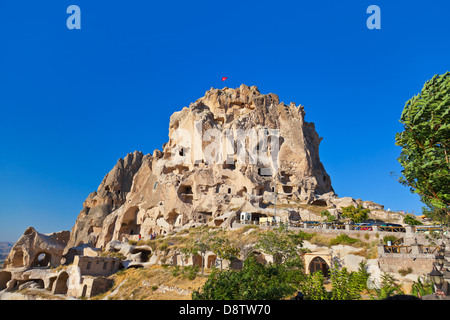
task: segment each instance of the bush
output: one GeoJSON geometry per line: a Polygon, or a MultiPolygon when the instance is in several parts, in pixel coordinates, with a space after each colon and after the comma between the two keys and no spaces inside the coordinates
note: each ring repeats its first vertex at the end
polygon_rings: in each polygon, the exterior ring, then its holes
{"type": "Polygon", "coordinates": [[[122,253],[118,252],[111,252],[107,251],[107,252],[104,251],[100,253],[101,258],[102,257],[107,257],[116,258],[120,260],[126,260],[126,258],[122,253]]]}
{"type": "Polygon", "coordinates": [[[251,257],[244,261],[244,266],[240,271],[228,270],[222,271],[214,270],[201,290],[194,291],[192,295],[192,300],[276,300],[283,299],[290,296],[296,292],[302,273],[299,269],[289,269],[285,264],[272,264],[264,265],[257,262],[255,258],[251,257]]]}
{"type": "Polygon", "coordinates": [[[328,210],[321,211],[321,217],[325,217],[324,216],[328,219],[325,220],[328,222],[334,222],[336,219],[336,217],[331,214],[328,210]]]}
{"type": "Polygon", "coordinates": [[[413,216],[408,214],[404,217],[403,222],[407,224],[412,226],[417,225],[422,225],[422,223],[414,218],[413,216]]]}
{"type": "Polygon", "coordinates": [[[190,265],[185,267],[184,267],[181,273],[182,277],[185,278],[186,278],[192,281],[193,280],[197,277],[197,275],[200,270],[199,266],[194,266],[190,265]]]}
{"type": "Polygon", "coordinates": [[[180,268],[179,266],[175,266],[173,270],[172,271],[172,276],[175,277],[179,276],[180,274],[180,268]]]}
{"type": "Polygon", "coordinates": [[[413,283],[411,290],[411,294],[415,295],[415,296],[419,297],[427,295],[432,294],[434,290],[434,286],[430,279],[426,278],[422,279],[418,276],[418,281],[413,283]]]}
{"type": "Polygon", "coordinates": [[[336,237],[336,238],[330,240],[329,244],[331,245],[329,246],[342,244],[346,245],[349,245],[357,243],[361,242],[360,241],[360,240],[355,238],[349,237],[349,236],[345,234],[341,234],[337,236],[336,237]]]}
{"type": "Polygon", "coordinates": [[[405,293],[402,290],[400,285],[396,284],[396,280],[393,276],[389,274],[384,272],[381,277],[381,284],[380,288],[375,288],[373,291],[375,292],[375,296],[371,294],[370,295],[372,299],[377,300],[382,300],[390,297],[391,296],[405,293]]]}
{"type": "Polygon", "coordinates": [[[367,289],[366,284],[370,274],[367,271],[367,263],[363,260],[359,265],[359,269],[355,272],[349,272],[345,267],[340,270],[337,264],[330,270],[331,292],[326,291],[324,285],[325,279],[321,271],[311,273],[306,275],[300,285],[300,290],[305,296],[305,300],[356,300],[361,299],[361,292],[367,289]]]}
{"type": "Polygon", "coordinates": [[[386,235],[388,236],[384,236],[383,239],[383,243],[386,244],[389,242],[387,241],[391,241],[391,243],[393,243],[398,240],[398,238],[392,235],[386,235]]]}
{"type": "Polygon", "coordinates": [[[167,241],[163,241],[159,246],[158,250],[159,249],[161,251],[166,251],[168,249],[169,245],[167,241]]]}
{"type": "Polygon", "coordinates": [[[321,271],[317,271],[319,272],[310,273],[306,275],[300,286],[300,290],[304,295],[306,300],[329,300],[329,294],[324,287],[324,283],[325,279],[321,271]]]}
{"type": "Polygon", "coordinates": [[[405,269],[399,269],[398,272],[400,274],[404,277],[405,276],[412,273],[413,271],[411,267],[409,267],[405,269]]]}
{"type": "Polygon", "coordinates": [[[361,206],[363,205],[359,205],[356,209],[354,206],[350,205],[350,206],[341,208],[343,212],[341,216],[341,217],[350,219],[355,223],[359,223],[363,221],[368,219],[368,213],[370,213],[370,209],[366,209],[361,206]]]}

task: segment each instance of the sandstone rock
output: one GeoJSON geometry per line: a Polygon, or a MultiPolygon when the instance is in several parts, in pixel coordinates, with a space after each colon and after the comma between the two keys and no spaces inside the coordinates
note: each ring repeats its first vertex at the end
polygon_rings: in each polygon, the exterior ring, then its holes
{"type": "Polygon", "coordinates": [[[83,204],[83,207],[72,230],[70,239],[67,248],[78,246],[84,243],[96,243],[99,236],[102,230],[103,220],[113,211],[120,207],[125,203],[126,195],[130,191],[134,175],[140,167],[142,162],[143,156],[142,152],[135,151],[134,153],[130,153],[123,159],[119,159],[117,163],[114,167],[105,177],[96,191],[90,194],[83,204]]]}
{"type": "Polygon", "coordinates": [[[358,205],[358,204],[355,199],[354,199],[350,197],[345,197],[339,198],[335,197],[337,198],[330,198],[329,201],[331,203],[337,207],[337,208],[341,209],[345,207],[352,206],[357,207],[358,205]]]}
{"type": "MultiPolygon", "coordinates": [[[[271,203],[270,196],[276,192],[282,204],[301,199],[307,202],[315,201],[317,196],[334,194],[330,178],[319,159],[319,146],[321,139],[316,132],[313,124],[304,121],[304,106],[286,105],[274,94],[261,94],[257,88],[242,85],[238,88],[211,89],[201,98],[171,116],[169,124],[169,139],[161,151],[155,149],[151,155],[135,152],[120,160],[105,177],[98,189],[87,198],[72,230],[68,248],[84,243],[90,243],[97,248],[104,247],[112,240],[124,241],[128,239],[137,240],[139,233],[144,240],[154,233],[166,234],[187,225],[204,224],[230,226],[235,217],[231,214],[225,219],[221,218],[225,213],[247,211],[252,212],[255,217],[272,215],[273,210],[265,209],[271,203]]],[[[293,216],[292,212],[280,210],[276,215],[293,216]]]]}
{"type": "Polygon", "coordinates": [[[16,268],[22,268],[27,269],[37,267],[54,267],[59,266],[64,249],[68,242],[70,234],[69,231],[63,231],[50,234],[44,234],[38,233],[34,228],[29,227],[19,239],[12,248],[3,266],[3,269],[16,268]]]}

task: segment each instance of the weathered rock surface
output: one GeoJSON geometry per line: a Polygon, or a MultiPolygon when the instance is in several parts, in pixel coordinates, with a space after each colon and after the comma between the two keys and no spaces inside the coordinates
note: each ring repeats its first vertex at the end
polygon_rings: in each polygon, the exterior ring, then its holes
{"type": "Polygon", "coordinates": [[[117,165],[106,176],[96,192],[90,194],[84,203],[72,232],[68,247],[89,243],[96,247],[104,247],[112,240],[123,240],[140,234],[145,238],[154,233],[163,234],[190,224],[203,223],[230,225],[234,217],[219,218],[230,212],[238,213],[245,210],[264,216],[271,214],[272,210],[265,210],[270,203],[264,200],[275,191],[280,199],[312,203],[317,195],[334,194],[330,178],[319,159],[319,146],[321,139],[316,132],[313,124],[304,121],[304,106],[286,105],[274,94],[261,94],[257,88],[242,85],[238,88],[211,89],[201,98],[171,116],[169,126],[169,140],[163,147],[163,151],[155,150],[152,155],[135,152],[118,161],[117,165]],[[265,145],[258,134],[255,142],[251,137],[239,136],[240,132],[264,132],[268,139],[265,145]],[[277,159],[273,157],[271,139],[279,139],[279,150],[277,159]],[[267,158],[269,162],[252,162],[254,151],[267,158]],[[227,140],[225,135],[210,137],[209,133],[233,133],[232,138],[227,140]],[[269,174],[275,172],[275,165],[278,170],[279,176],[266,175],[260,168],[268,169],[269,174]],[[210,152],[215,143],[221,143],[217,149],[224,152],[210,152]]]}
{"type": "Polygon", "coordinates": [[[50,234],[44,234],[38,233],[34,228],[29,227],[19,239],[12,248],[3,266],[3,269],[12,268],[22,268],[27,269],[35,267],[55,267],[60,265],[61,258],[64,250],[69,241],[70,231],[65,231],[57,232],[50,234]]]}
{"type": "Polygon", "coordinates": [[[104,219],[113,211],[119,208],[125,203],[126,195],[130,191],[134,176],[141,166],[143,157],[142,153],[137,151],[128,155],[123,159],[119,159],[117,163],[114,167],[105,177],[96,191],[90,194],[83,204],[83,207],[72,230],[70,239],[67,248],[78,246],[81,244],[93,243],[100,234],[103,224],[104,219]]]}

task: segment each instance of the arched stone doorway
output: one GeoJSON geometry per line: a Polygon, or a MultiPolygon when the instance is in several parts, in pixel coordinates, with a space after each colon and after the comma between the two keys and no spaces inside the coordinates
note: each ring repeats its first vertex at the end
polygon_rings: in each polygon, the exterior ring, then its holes
{"type": "Polygon", "coordinates": [[[64,272],[60,273],[56,280],[54,287],[53,293],[56,294],[67,294],[68,289],[68,285],[67,284],[69,276],[67,272],[64,272]]]}
{"type": "Polygon", "coordinates": [[[131,235],[140,233],[140,226],[137,222],[137,216],[139,209],[139,208],[135,206],[128,209],[124,214],[121,221],[121,226],[119,232],[119,234],[127,234],[131,235]]]}
{"type": "Polygon", "coordinates": [[[5,271],[0,271],[0,291],[5,289],[7,286],[7,284],[12,278],[11,272],[5,271]]]}
{"type": "Polygon", "coordinates": [[[201,268],[203,264],[202,262],[203,260],[202,256],[198,255],[193,255],[192,258],[192,265],[195,266],[199,266],[201,268]]]}
{"type": "Polygon", "coordinates": [[[321,257],[317,256],[318,257],[313,258],[310,263],[309,266],[309,272],[312,273],[319,271],[321,271],[324,276],[327,277],[329,276],[329,267],[326,261],[321,257]]]}
{"type": "Polygon", "coordinates": [[[86,283],[83,287],[82,291],[81,298],[85,298],[87,293],[87,286],[86,283]]]}
{"type": "Polygon", "coordinates": [[[207,258],[207,262],[206,266],[207,268],[211,268],[215,266],[216,260],[217,259],[216,255],[209,255],[207,258]]]}

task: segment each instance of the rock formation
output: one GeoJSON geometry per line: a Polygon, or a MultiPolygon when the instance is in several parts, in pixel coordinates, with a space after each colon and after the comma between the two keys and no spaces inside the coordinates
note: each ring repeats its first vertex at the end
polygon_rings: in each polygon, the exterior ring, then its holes
{"type": "Polygon", "coordinates": [[[330,178],[319,159],[319,146],[321,139],[316,132],[313,124],[304,121],[304,106],[286,105],[274,94],[261,94],[256,87],[242,85],[238,88],[211,89],[201,98],[171,116],[169,126],[169,140],[163,147],[162,151],[156,150],[151,154],[144,155],[137,151],[119,160],[116,166],[106,176],[97,190],[87,198],[72,230],[68,248],[89,242],[96,247],[105,247],[110,240],[121,240],[141,234],[144,238],[153,233],[163,234],[192,223],[221,223],[225,220],[220,218],[230,212],[251,211],[256,215],[271,215],[265,208],[273,202],[274,192],[282,199],[287,198],[292,201],[314,202],[317,196],[333,192],[330,178]]]}
{"type": "Polygon", "coordinates": [[[27,269],[35,267],[55,267],[60,265],[63,252],[69,240],[69,231],[56,232],[51,234],[44,234],[38,233],[34,228],[29,227],[19,239],[12,248],[3,266],[4,269],[9,268],[20,268],[27,269]]]}
{"type": "MultiPolygon", "coordinates": [[[[379,204],[348,197],[338,198],[331,185],[331,181],[319,158],[320,139],[312,123],[305,122],[303,106],[292,103],[286,105],[274,94],[261,94],[256,87],[242,85],[238,88],[210,89],[203,97],[171,116],[169,124],[169,139],[162,149],[146,155],[136,151],[119,160],[112,170],[106,175],[96,191],[88,196],[72,230],[43,235],[30,227],[13,247],[0,272],[0,290],[11,291],[23,288],[41,288],[56,294],[77,297],[90,297],[106,290],[111,284],[107,277],[121,268],[140,267],[160,263],[200,265],[201,257],[194,254],[184,259],[176,249],[170,252],[140,243],[133,244],[127,240],[149,239],[152,234],[164,234],[203,224],[228,228],[238,225],[234,223],[241,215],[251,214],[251,220],[275,215],[283,220],[323,220],[320,214],[324,208],[337,217],[343,207],[360,205],[371,209],[372,218],[393,219],[379,204]],[[64,268],[53,268],[63,264],[64,268]]],[[[216,254],[209,251],[204,261],[208,269],[216,263],[216,254]]],[[[331,257],[329,253],[323,253],[323,260],[331,257]]],[[[337,229],[323,230],[330,232],[342,232],[337,229]]],[[[310,256],[311,260],[317,258],[317,254],[310,256]]]]}
{"type": "Polygon", "coordinates": [[[129,154],[123,159],[119,159],[117,163],[114,167],[105,177],[96,191],[90,194],[83,204],[83,207],[72,230],[70,239],[67,248],[74,247],[82,243],[92,243],[99,235],[102,229],[104,219],[112,212],[121,207],[125,202],[125,198],[131,188],[134,176],[141,166],[143,155],[141,152],[134,152],[133,154],[129,154]]]}

